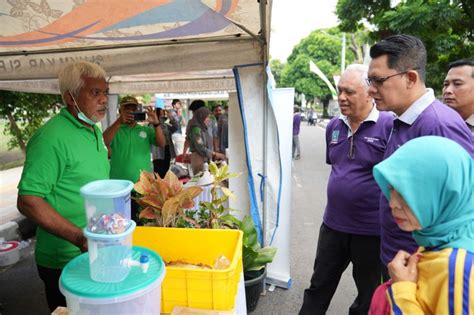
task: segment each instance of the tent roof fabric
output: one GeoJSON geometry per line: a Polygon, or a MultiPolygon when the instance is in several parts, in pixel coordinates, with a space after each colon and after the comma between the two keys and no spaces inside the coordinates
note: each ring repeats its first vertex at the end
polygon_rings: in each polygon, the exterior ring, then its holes
{"type": "Polygon", "coordinates": [[[165,42],[173,40],[214,38],[241,35],[256,36],[260,29],[259,5],[256,0],[216,0],[212,1],[186,0],[167,1],[163,0],[148,0],[144,1],[128,0],[113,1],[103,0],[51,0],[13,1],[2,1],[1,8],[0,22],[2,29],[0,44],[2,51],[18,54],[35,51],[71,49],[83,50],[88,48],[115,45],[125,45],[138,42],[142,44],[165,42]]]}
{"type": "Polygon", "coordinates": [[[237,65],[261,63],[265,62],[268,54],[267,44],[269,39],[271,0],[153,0],[140,1],[132,0],[41,0],[19,1],[9,0],[0,2],[0,22],[2,26],[0,33],[0,89],[50,93],[55,90],[57,73],[64,63],[80,60],[85,60],[101,64],[111,77],[111,90],[120,93],[129,92],[188,92],[194,89],[205,91],[218,87],[232,90],[229,83],[233,78],[228,75],[221,76],[209,75],[210,71],[226,71],[237,65]],[[188,73],[194,73],[191,78],[188,73]]]}

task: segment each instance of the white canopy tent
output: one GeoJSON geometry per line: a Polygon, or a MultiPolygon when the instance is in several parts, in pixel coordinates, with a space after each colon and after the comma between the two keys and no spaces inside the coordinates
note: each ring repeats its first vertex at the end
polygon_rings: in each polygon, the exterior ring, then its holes
{"type": "MultiPolygon", "coordinates": [[[[85,60],[98,63],[108,72],[111,94],[171,93],[205,91],[230,91],[230,164],[233,172],[243,172],[242,176],[230,183],[239,198],[234,207],[241,210],[241,215],[250,212],[265,244],[270,243],[277,229],[281,208],[289,212],[289,195],[282,201],[282,169],[291,165],[283,165],[279,150],[281,137],[275,136],[278,127],[273,110],[269,103],[265,66],[267,62],[272,0],[115,0],[33,0],[29,1],[1,1],[0,6],[0,89],[44,93],[59,93],[56,75],[63,64],[78,60],[85,60]]],[[[289,241],[280,241],[275,262],[279,269],[274,273],[278,284],[290,287],[288,256],[289,241]]],[[[268,276],[272,277],[271,265],[268,276]]]]}

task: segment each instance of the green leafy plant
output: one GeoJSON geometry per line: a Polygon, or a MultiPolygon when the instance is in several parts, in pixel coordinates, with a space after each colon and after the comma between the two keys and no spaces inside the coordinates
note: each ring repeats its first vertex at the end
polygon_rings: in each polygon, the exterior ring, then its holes
{"type": "Polygon", "coordinates": [[[278,248],[267,246],[262,248],[262,247],[258,241],[256,228],[252,219],[250,216],[245,216],[241,222],[239,222],[239,228],[244,232],[243,239],[243,266],[244,272],[261,271],[267,264],[272,262],[278,248]]]}
{"type": "Polygon", "coordinates": [[[157,174],[146,172],[142,172],[139,180],[134,186],[135,190],[139,195],[135,199],[141,207],[139,218],[154,225],[165,227],[206,228],[238,228],[238,220],[228,213],[231,209],[226,207],[227,201],[235,196],[231,190],[226,187],[227,181],[231,178],[241,175],[237,173],[230,173],[228,165],[224,164],[220,168],[212,161],[209,166],[209,171],[213,177],[211,185],[211,200],[208,202],[200,201],[198,209],[191,209],[195,206],[193,199],[204,190],[198,186],[184,187],[177,177],[169,170],[163,180],[157,174]]]}
{"type": "Polygon", "coordinates": [[[199,205],[199,209],[197,216],[199,219],[199,223],[201,227],[212,228],[233,228],[237,223],[235,217],[229,214],[229,211],[234,210],[225,206],[230,198],[231,199],[235,200],[236,197],[230,189],[226,187],[229,179],[240,176],[240,173],[229,173],[229,166],[225,163],[219,167],[212,161],[209,165],[209,171],[214,178],[211,187],[211,201],[207,202],[202,201],[199,205]]]}

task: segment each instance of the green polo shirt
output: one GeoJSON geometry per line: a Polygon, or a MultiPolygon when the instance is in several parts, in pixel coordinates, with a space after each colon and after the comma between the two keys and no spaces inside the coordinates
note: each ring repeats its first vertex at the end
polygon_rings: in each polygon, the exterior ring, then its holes
{"type": "Polygon", "coordinates": [[[155,143],[155,139],[156,137],[154,128],[138,125],[131,127],[128,125],[123,124],[116,133],[110,145],[111,149],[110,174],[110,179],[122,179],[129,180],[135,183],[139,180],[140,171],[143,170],[150,172],[152,171],[151,152],[151,145],[155,143]]]}
{"type": "MultiPolygon", "coordinates": [[[[109,165],[107,157],[107,151],[100,129],[94,125],[94,132],[81,124],[67,109],[63,108],[60,113],[52,118],[33,135],[27,146],[25,162],[21,179],[18,187],[20,195],[29,195],[41,197],[55,209],[62,216],[80,228],[84,228],[86,224],[86,217],[83,199],[79,191],[82,186],[92,181],[109,178],[109,165]]],[[[42,228],[38,226],[36,248],[35,252],[37,264],[49,268],[59,269],[64,267],[70,260],[80,254],[79,248],[65,240],[49,233],[42,228]]]]}

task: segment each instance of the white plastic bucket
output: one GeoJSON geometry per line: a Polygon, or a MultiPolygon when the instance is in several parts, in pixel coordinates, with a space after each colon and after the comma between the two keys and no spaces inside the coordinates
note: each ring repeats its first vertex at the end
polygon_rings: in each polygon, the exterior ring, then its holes
{"type": "Polygon", "coordinates": [[[140,253],[147,252],[150,256],[150,264],[147,272],[143,273],[140,268],[134,268],[129,276],[122,282],[114,284],[100,283],[95,282],[88,278],[88,253],[83,254],[72,261],[63,269],[59,283],[59,287],[61,292],[66,298],[68,314],[73,315],[86,314],[103,315],[108,314],[118,315],[141,314],[160,314],[161,308],[161,285],[165,275],[165,269],[164,264],[160,256],[148,249],[141,247],[133,247],[133,258],[138,259],[140,253]]]}
{"type": "Polygon", "coordinates": [[[119,282],[123,280],[128,276],[130,269],[127,263],[131,258],[132,252],[132,234],[136,226],[135,222],[131,220],[129,228],[124,232],[119,234],[100,234],[92,233],[86,229],[84,229],[84,234],[86,237],[88,242],[88,246],[90,269],[90,275],[91,279],[98,282],[113,283],[119,282]]]}

